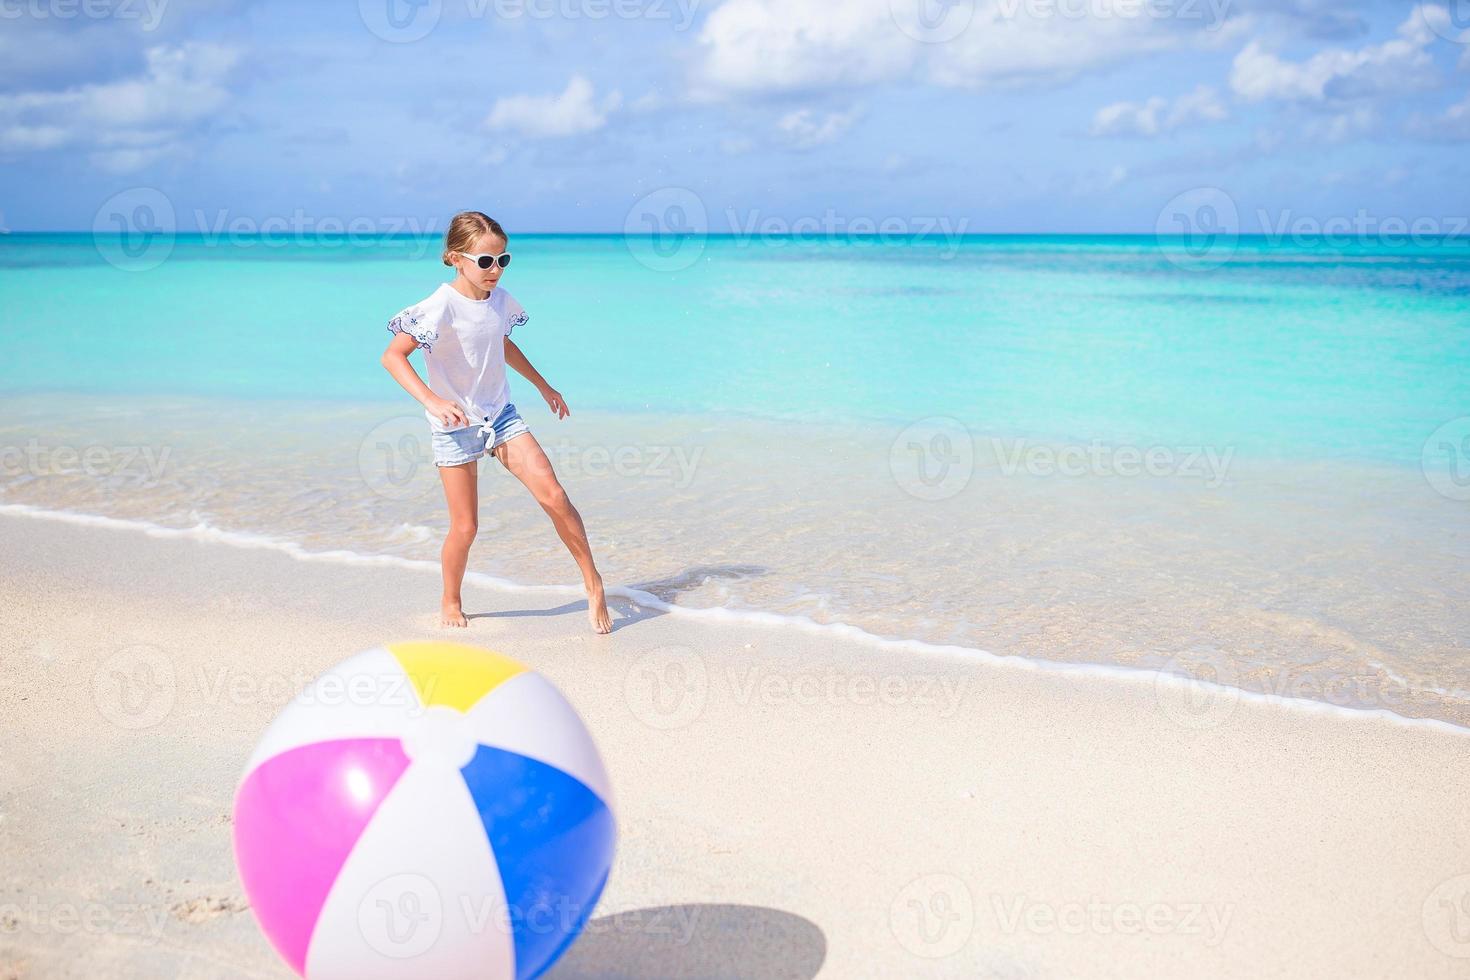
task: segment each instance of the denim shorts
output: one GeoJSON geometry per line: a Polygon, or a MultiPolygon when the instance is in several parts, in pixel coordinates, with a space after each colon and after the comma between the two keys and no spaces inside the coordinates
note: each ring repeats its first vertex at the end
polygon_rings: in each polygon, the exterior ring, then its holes
{"type": "Polygon", "coordinates": [[[436,466],[454,466],[474,461],[513,437],[530,431],[513,404],[508,402],[492,422],[488,416],[483,421],[464,428],[448,432],[431,432],[431,442],[436,466]]]}

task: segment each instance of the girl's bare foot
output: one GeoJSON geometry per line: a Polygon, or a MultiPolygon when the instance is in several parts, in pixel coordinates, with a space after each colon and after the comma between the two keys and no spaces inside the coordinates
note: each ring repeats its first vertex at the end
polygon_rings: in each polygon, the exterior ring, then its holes
{"type": "Polygon", "coordinates": [[[443,599],[441,607],[441,626],[464,628],[468,626],[468,621],[462,610],[460,600],[443,599]]]}
{"type": "Polygon", "coordinates": [[[601,634],[611,633],[612,625],[606,605],[603,584],[600,576],[596,576],[586,584],[588,596],[589,618],[594,632],[601,634]]]}

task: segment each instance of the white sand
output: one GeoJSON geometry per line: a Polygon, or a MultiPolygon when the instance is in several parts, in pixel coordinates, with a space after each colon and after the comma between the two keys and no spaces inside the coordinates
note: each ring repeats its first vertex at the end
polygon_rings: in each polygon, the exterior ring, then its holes
{"type": "MultiPolygon", "coordinates": [[[[1193,703],[1175,686],[906,653],[835,634],[654,612],[618,600],[614,634],[594,637],[573,593],[468,590],[471,629],[453,634],[531,663],[563,688],[599,740],[616,790],[621,834],[618,861],[593,926],[553,974],[557,977],[1470,977],[1470,736],[1448,731],[1208,695],[1193,703]]],[[[236,780],[259,732],[306,679],[349,654],[387,641],[446,636],[434,624],[438,579],[426,571],[297,560],[277,552],[8,516],[0,517],[0,854],[0,977],[289,977],[254,924],[231,865],[230,808],[236,780]]]]}

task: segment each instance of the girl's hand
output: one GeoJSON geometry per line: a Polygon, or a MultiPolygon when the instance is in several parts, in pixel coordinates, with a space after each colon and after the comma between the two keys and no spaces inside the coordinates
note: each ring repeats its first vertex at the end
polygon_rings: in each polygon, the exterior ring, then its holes
{"type": "Polygon", "coordinates": [[[569,409],[559,392],[549,386],[541,392],[554,416],[558,418],[563,418],[570,414],[569,409]]]}
{"type": "Polygon", "coordinates": [[[456,403],[436,396],[424,402],[425,408],[445,425],[451,427],[462,428],[470,424],[466,412],[456,403]]]}

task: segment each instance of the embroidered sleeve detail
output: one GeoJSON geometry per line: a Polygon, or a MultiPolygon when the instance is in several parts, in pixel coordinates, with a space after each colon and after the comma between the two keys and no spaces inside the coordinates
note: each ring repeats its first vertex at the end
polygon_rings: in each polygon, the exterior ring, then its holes
{"type": "Polygon", "coordinates": [[[426,312],[420,306],[414,306],[403,311],[391,319],[387,326],[388,331],[395,334],[403,333],[413,338],[417,345],[429,353],[432,349],[432,344],[438,340],[438,335],[426,312]]]}
{"type": "Polygon", "coordinates": [[[510,336],[516,326],[522,325],[528,321],[528,315],[523,310],[510,316],[507,322],[506,336],[510,336]]]}

